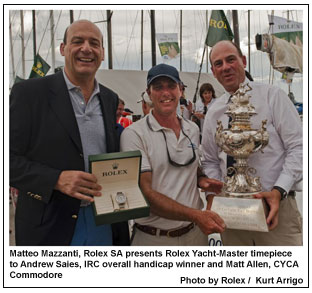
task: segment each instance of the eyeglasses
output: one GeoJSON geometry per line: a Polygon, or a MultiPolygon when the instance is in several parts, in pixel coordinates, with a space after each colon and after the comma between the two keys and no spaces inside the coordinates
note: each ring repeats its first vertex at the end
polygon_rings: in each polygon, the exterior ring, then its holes
{"type": "Polygon", "coordinates": [[[195,161],[196,157],[196,155],[193,143],[192,142],[189,137],[185,134],[182,128],[181,127],[182,132],[187,138],[190,142],[192,149],[193,155],[191,159],[186,163],[184,164],[180,164],[176,162],[171,159],[168,147],[167,142],[166,136],[163,130],[161,128],[161,131],[164,137],[166,143],[166,147],[168,158],[170,164],[176,167],[182,167],[187,166],[191,164],[195,161]]]}
{"type": "Polygon", "coordinates": [[[207,112],[207,106],[204,106],[204,109],[203,114],[206,114],[207,112]]]}
{"type": "MultiPolygon", "coordinates": [[[[191,145],[192,149],[193,156],[192,157],[188,162],[184,164],[180,164],[176,162],[171,159],[168,147],[167,142],[166,136],[164,131],[161,129],[162,134],[163,134],[166,145],[166,147],[168,158],[170,164],[176,167],[182,167],[187,166],[191,164],[195,161],[196,157],[196,155],[195,151],[194,146],[191,140],[185,133],[183,130],[182,126],[181,129],[184,136],[188,139],[191,145]]],[[[151,126],[149,121],[149,117],[148,115],[146,121],[148,126],[150,129],[150,130],[154,131],[151,126]]]]}

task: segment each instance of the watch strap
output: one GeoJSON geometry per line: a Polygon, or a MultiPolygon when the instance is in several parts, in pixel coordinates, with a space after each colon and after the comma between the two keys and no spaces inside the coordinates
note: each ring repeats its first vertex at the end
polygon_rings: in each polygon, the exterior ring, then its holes
{"type": "Polygon", "coordinates": [[[287,191],[282,188],[278,186],[273,186],[273,189],[275,189],[279,191],[281,195],[281,200],[285,199],[286,198],[288,193],[287,192],[287,191]]]}

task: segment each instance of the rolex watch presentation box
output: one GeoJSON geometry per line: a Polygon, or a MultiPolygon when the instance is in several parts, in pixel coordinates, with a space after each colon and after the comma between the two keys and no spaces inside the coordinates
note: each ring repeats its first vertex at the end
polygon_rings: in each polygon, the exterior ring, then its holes
{"type": "Polygon", "coordinates": [[[96,176],[99,184],[102,186],[102,196],[98,197],[94,197],[94,202],[92,203],[94,211],[96,225],[115,223],[137,218],[146,217],[149,215],[149,203],[142,193],[139,186],[140,177],[141,161],[142,156],[140,151],[127,151],[129,152],[108,153],[89,156],[89,171],[96,176]]]}

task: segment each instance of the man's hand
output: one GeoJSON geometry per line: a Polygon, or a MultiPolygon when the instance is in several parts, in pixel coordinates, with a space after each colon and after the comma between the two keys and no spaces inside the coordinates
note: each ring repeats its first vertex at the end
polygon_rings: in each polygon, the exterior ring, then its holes
{"type": "Polygon", "coordinates": [[[267,223],[269,227],[269,230],[273,230],[278,224],[278,214],[281,197],[280,191],[272,189],[274,190],[267,192],[262,192],[253,196],[256,198],[262,198],[266,201],[269,206],[270,210],[267,219],[267,223]]]}
{"type": "Polygon", "coordinates": [[[208,235],[214,233],[220,233],[224,232],[226,226],[222,218],[216,213],[212,211],[208,210],[203,210],[205,211],[197,211],[194,221],[205,235],[208,235]]]}
{"type": "Polygon", "coordinates": [[[191,101],[189,101],[186,108],[187,108],[189,112],[193,112],[192,111],[193,106],[191,101]]]}
{"type": "Polygon", "coordinates": [[[222,190],[223,184],[222,182],[215,179],[204,177],[199,177],[198,180],[198,185],[201,189],[203,191],[216,192],[214,193],[219,194],[222,190]]]}
{"type": "Polygon", "coordinates": [[[82,200],[86,200],[90,202],[94,201],[93,197],[87,195],[97,196],[101,196],[101,192],[98,192],[101,190],[101,186],[95,182],[97,182],[96,177],[92,174],[81,171],[62,171],[58,179],[55,189],[63,193],[75,198],[82,200]]]}

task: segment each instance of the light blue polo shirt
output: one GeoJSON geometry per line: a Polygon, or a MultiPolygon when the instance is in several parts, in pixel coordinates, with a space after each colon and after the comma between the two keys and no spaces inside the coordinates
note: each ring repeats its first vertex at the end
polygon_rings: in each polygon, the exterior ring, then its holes
{"type": "MultiPolygon", "coordinates": [[[[100,90],[98,82],[95,79],[94,90],[87,104],[86,104],[80,87],[73,85],[67,77],[65,71],[63,70],[64,79],[66,83],[77,122],[80,134],[82,144],[85,167],[85,171],[89,172],[88,156],[107,152],[105,132],[103,116],[99,99],[100,90]]],[[[71,246],[87,246],[112,245],[112,236],[111,225],[104,225],[96,226],[92,209],[92,206],[87,202],[82,201],[78,216],[74,234],[71,242],[71,246]]]]}
{"type": "Polygon", "coordinates": [[[76,86],[70,82],[66,75],[64,71],[63,72],[64,76],[67,86],[79,129],[82,144],[85,167],[85,171],[89,172],[88,156],[107,152],[106,145],[106,141],[104,125],[103,116],[100,103],[99,98],[100,91],[98,82],[95,80],[94,90],[87,104],[84,99],[83,94],[79,86],[76,86]]]}

